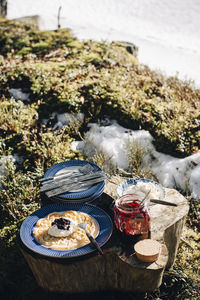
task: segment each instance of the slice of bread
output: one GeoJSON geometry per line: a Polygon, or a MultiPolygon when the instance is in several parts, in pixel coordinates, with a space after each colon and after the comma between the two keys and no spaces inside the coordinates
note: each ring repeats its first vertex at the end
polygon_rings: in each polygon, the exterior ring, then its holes
{"type": "Polygon", "coordinates": [[[157,260],[160,252],[161,246],[161,244],[157,241],[150,239],[145,239],[138,242],[134,245],[134,249],[137,257],[138,259],[144,262],[153,262],[157,260]]]}

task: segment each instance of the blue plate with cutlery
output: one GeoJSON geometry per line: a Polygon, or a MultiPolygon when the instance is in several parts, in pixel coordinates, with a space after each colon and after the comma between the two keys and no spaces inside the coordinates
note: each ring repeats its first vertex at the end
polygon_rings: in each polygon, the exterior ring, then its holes
{"type": "Polygon", "coordinates": [[[58,200],[60,202],[89,202],[94,200],[102,194],[105,186],[105,181],[107,177],[103,170],[95,164],[91,162],[80,160],[69,160],[57,164],[53,166],[45,173],[43,178],[39,180],[41,184],[40,191],[44,193],[50,199],[58,200]]]}
{"type": "Polygon", "coordinates": [[[21,226],[20,231],[20,237],[22,241],[28,248],[37,253],[43,255],[50,257],[63,258],[72,258],[88,254],[97,250],[89,241],[86,245],[79,248],[74,249],[70,250],[56,250],[40,244],[33,234],[36,223],[46,217],[53,212],[57,212],[61,214],[69,210],[86,213],[93,218],[98,225],[99,231],[97,236],[95,239],[100,247],[104,245],[110,238],[112,233],[113,227],[112,220],[106,212],[100,208],[93,205],[86,204],[70,203],[57,203],[55,204],[51,204],[47,206],[41,208],[33,213],[25,219],[21,226]]]}

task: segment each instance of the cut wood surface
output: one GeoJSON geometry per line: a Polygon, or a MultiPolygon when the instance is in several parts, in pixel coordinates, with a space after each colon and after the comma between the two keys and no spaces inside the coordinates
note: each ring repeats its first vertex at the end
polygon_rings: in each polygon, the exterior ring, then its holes
{"type": "MultiPolygon", "coordinates": [[[[166,189],[166,201],[170,201],[179,204],[176,207],[153,204],[149,209],[151,220],[151,231],[148,236],[128,237],[117,231],[113,222],[113,232],[109,241],[102,247],[104,255],[102,256],[95,252],[91,254],[72,260],[68,258],[49,258],[35,253],[28,249],[20,242],[20,248],[36,279],[39,285],[46,290],[54,292],[69,293],[83,293],[107,290],[117,290],[143,292],[148,291],[152,291],[158,288],[162,282],[163,273],[166,268],[172,267],[174,263],[182,229],[189,207],[187,201],[181,194],[174,190],[166,189]],[[138,260],[134,251],[134,246],[137,241],[144,238],[148,238],[150,236],[161,243],[161,250],[157,260],[151,263],[146,263],[138,260]]],[[[110,215],[113,221],[113,201],[117,198],[116,191],[116,187],[119,182],[119,178],[114,177],[106,183],[105,191],[100,198],[96,199],[94,205],[101,207],[110,215]]]]}

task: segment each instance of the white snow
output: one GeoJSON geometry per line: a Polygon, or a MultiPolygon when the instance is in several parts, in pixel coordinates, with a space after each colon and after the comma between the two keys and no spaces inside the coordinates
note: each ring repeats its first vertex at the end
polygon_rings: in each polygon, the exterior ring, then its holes
{"type": "Polygon", "coordinates": [[[109,157],[113,165],[125,170],[128,170],[128,156],[127,149],[130,145],[135,143],[140,146],[143,152],[143,158],[141,168],[145,168],[147,170],[151,169],[152,173],[157,177],[159,181],[164,187],[173,188],[177,188],[183,191],[189,189],[193,198],[200,200],[200,184],[199,180],[200,176],[200,151],[185,158],[177,158],[158,152],[153,145],[153,139],[149,132],[144,130],[130,130],[122,127],[114,120],[110,126],[101,126],[97,124],[90,124],[90,130],[86,133],[84,141],[79,142],[77,141],[72,143],[72,148],[80,151],[92,158],[96,150],[98,153],[102,152],[109,157]]]}
{"type": "Polygon", "coordinates": [[[55,113],[55,111],[52,115],[53,118],[57,117],[57,121],[53,128],[55,130],[61,129],[64,125],[69,126],[71,125],[69,124],[73,124],[75,125],[83,121],[84,117],[84,114],[82,113],[76,113],[72,114],[68,113],[61,113],[63,114],[55,113]]]}
{"type": "Polygon", "coordinates": [[[30,93],[24,93],[21,88],[15,89],[16,88],[11,88],[9,91],[10,94],[14,99],[23,101],[23,102],[25,101],[30,102],[29,95],[30,97],[30,93]]]}
{"type": "MultiPolygon", "coordinates": [[[[15,157],[11,155],[7,155],[9,156],[4,156],[0,158],[0,180],[4,179],[5,175],[6,176],[8,168],[9,163],[14,164],[16,161],[15,157]]],[[[2,190],[3,186],[1,182],[0,183],[0,190],[2,190]]]]}
{"type": "Polygon", "coordinates": [[[5,156],[0,159],[0,178],[1,178],[6,175],[7,166],[10,161],[11,163],[15,162],[15,160],[13,156],[11,155],[7,156],[5,156]]]}

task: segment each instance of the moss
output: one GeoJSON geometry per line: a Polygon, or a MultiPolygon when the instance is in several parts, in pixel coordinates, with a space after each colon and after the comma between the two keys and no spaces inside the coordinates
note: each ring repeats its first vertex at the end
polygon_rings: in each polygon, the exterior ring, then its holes
{"type": "Polygon", "coordinates": [[[43,54],[43,55],[47,53],[50,48],[50,45],[46,42],[39,42],[32,45],[32,52],[34,53],[38,53],[43,54]]]}
{"type": "Polygon", "coordinates": [[[77,49],[81,49],[83,45],[81,41],[75,40],[73,41],[68,41],[67,44],[68,47],[77,49]]]}
{"type": "Polygon", "coordinates": [[[55,49],[59,46],[65,46],[68,42],[73,40],[73,38],[68,30],[63,30],[42,32],[34,29],[29,25],[22,24],[16,21],[10,21],[1,18],[0,27],[0,53],[5,56],[7,56],[10,54],[14,55],[18,53],[22,54],[21,50],[26,49],[31,47],[33,52],[40,56],[45,55],[51,48],[51,50],[55,49]]]}
{"type": "Polygon", "coordinates": [[[19,52],[18,50],[17,55],[21,55],[22,56],[27,54],[31,52],[32,50],[32,48],[30,47],[23,47],[19,52]]]}
{"type": "Polygon", "coordinates": [[[8,132],[14,132],[17,134],[21,134],[25,127],[28,130],[34,126],[35,121],[37,118],[37,111],[35,105],[25,105],[19,100],[17,101],[13,99],[9,100],[11,101],[7,100],[3,101],[0,108],[0,126],[1,130],[8,132]]]}
{"type": "Polygon", "coordinates": [[[176,78],[170,78],[166,79],[161,75],[150,70],[140,64],[135,56],[128,53],[122,44],[114,42],[109,44],[89,41],[79,41],[71,37],[68,31],[63,30],[44,32],[35,31],[22,25],[15,25],[15,31],[20,33],[17,39],[13,34],[13,24],[5,20],[1,28],[10,28],[9,37],[4,40],[6,48],[12,40],[12,51],[7,51],[7,55],[15,55],[15,49],[22,48],[16,53],[23,56],[23,60],[14,56],[12,62],[12,67],[6,59],[1,74],[2,89],[0,93],[6,95],[7,88],[18,87],[31,91],[33,100],[41,99],[42,105],[38,116],[47,117],[53,110],[62,111],[84,111],[88,122],[101,117],[106,113],[111,119],[117,119],[120,124],[133,129],[143,128],[149,130],[154,137],[157,150],[180,157],[188,156],[199,147],[198,142],[200,135],[199,94],[198,90],[193,89],[189,83],[180,81],[176,78]]]}
{"type": "MultiPolygon", "coordinates": [[[[106,113],[111,119],[117,119],[120,124],[133,129],[143,128],[149,130],[155,139],[155,144],[158,150],[181,157],[191,154],[193,150],[199,147],[198,142],[200,136],[199,91],[192,88],[189,83],[180,81],[176,78],[165,79],[162,75],[158,74],[139,64],[137,58],[127,52],[123,44],[114,42],[109,44],[89,41],[79,41],[71,37],[69,32],[64,30],[41,32],[30,29],[25,33],[25,29],[21,24],[17,32],[24,32],[24,39],[21,35],[17,40],[13,38],[12,29],[9,37],[13,42],[12,49],[23,47],[16,53],[23,56],[23,59],[14,57],[11,66],[9,62],[5,61],[1,76],[2,85],[1,94],[5,94],[5,91],[12,87],[21,87],[30,91],[34,100],[40,99],[43,103],[39,112],[40,117],[47,117],[53,110],[62,111],[84,111],[88,122],[101,117],[106,113]]],[[[15,56],[15,50],[6,53],[15,56]]],[[[11,26],[8,20],[5,26],[11,26]]],[[[9,45],[9,41],[5,40],[5,45],[9,45]]]]}

